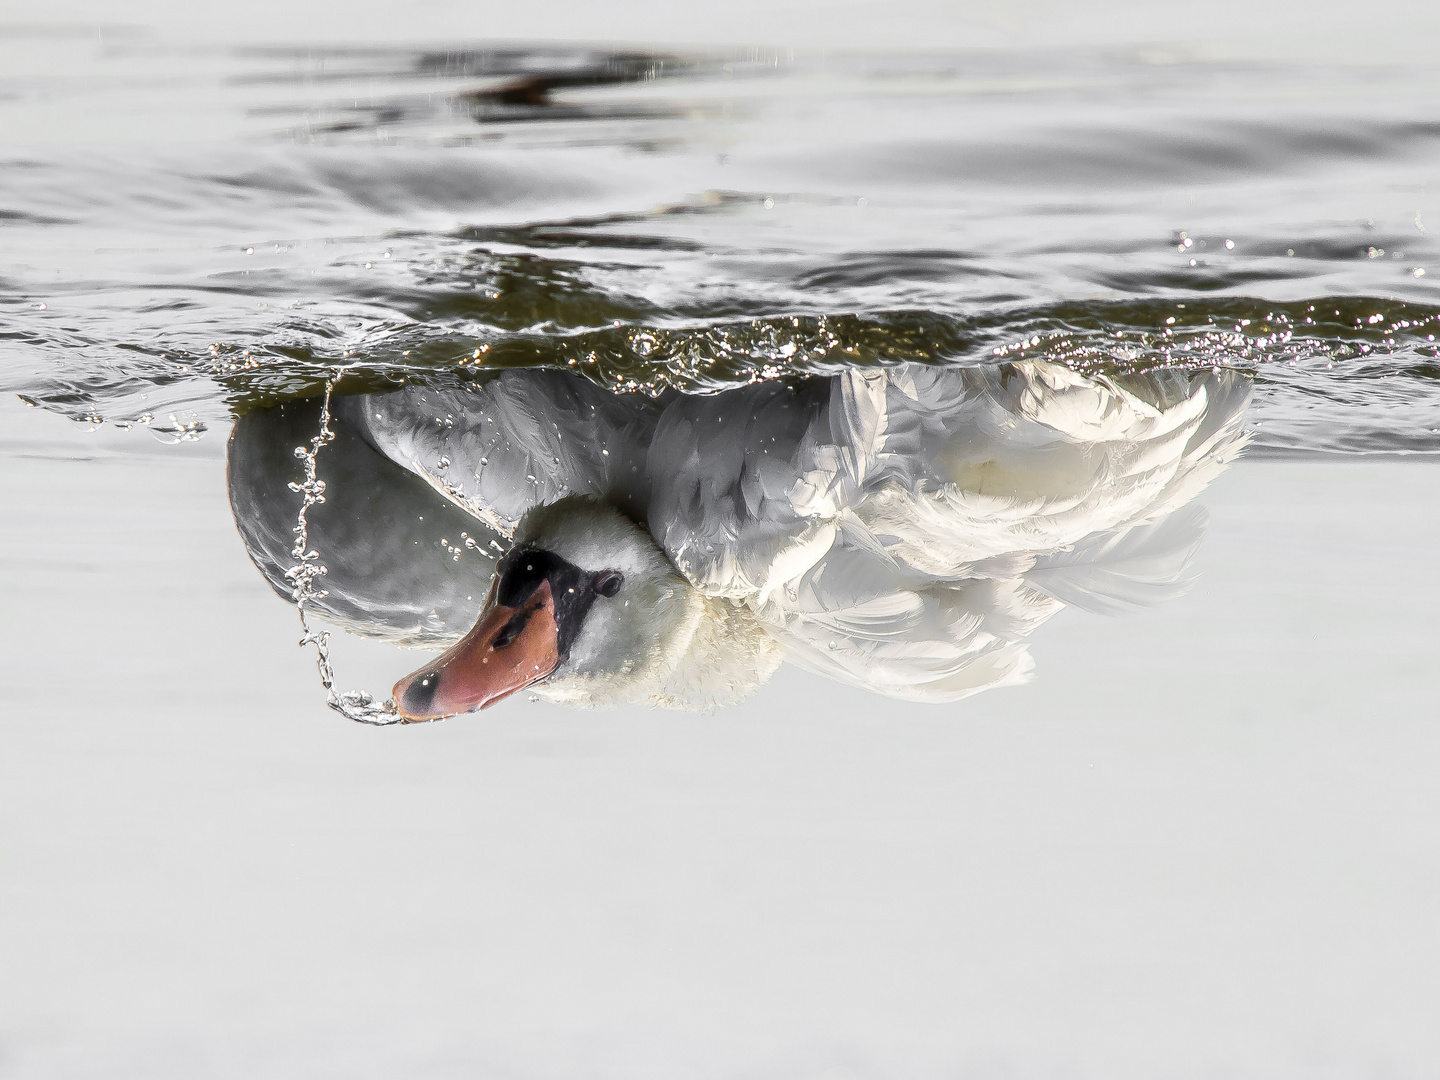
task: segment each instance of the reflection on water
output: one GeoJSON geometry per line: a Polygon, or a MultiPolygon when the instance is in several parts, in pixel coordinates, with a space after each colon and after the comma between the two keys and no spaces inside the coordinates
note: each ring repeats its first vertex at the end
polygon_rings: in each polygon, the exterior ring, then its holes
{"type": "Polygon", "coordinates": [[[304,450],[320,423],[319,402],[301,402],[249,413],[236,425],[230,446],[229,487],[236,522],[254,561],[276,590],[350,630],[412,645],[455,644],[396,685],[394,699],[406,719],[429,719],[485,707],[524,687],[553,701],[582,706],[642,703],[680,709],[711,709],[744,700],[785,660],[843,682],[912,701],[950,701],[1031,675],[1027,637],[1066,605],[1113,612],[1165,599],[1182,589],[1206,519],[1191,501],[1249,440],[1240,427],[1252,385],[1241,373],[1163,369],[1121,377],[1086,377],[1049,362],[1020,362],[964,368],[907,364],[804,379],[767,381],[710,396],[614,394],[575,374],[516,369],[464,382],[334,398],[331,443],[314,442],[325,501],[311,506],[300,546],[294,536],[304,450]],[[294,564],[308,539],[323,570],[319,595],[297,588],[294,564]]]}

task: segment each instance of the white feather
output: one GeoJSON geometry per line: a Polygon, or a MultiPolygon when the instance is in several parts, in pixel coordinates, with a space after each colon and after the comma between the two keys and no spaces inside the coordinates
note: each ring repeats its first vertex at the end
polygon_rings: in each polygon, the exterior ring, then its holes
{"type": "Polygon", "coordinates": [[[1088,377],[1046,362],[1022,362],[979,369],[903,364],[788,385],[771,381],[709,397],[674,397],[664,408],[639,398],[619,398],[564,373],[513,371],[469,391],[413,390],[376,398],[367,413],[372,442],[477,516],[533,540],[587,569],[618,568],[654,586],[642,618],[629,624],[596,622],[577,643],[577,669],[539,689],[549,696],[581,705],[638,699],[674,707],[712,707],[751,693],[784,654],[809,670],[897,697],[942,702],[1027,678],[1033,668],[1025,639],[1067,603],[1103,612],[1155,601],[1183,589],[1204,527],[1203,511],[1177,514],[1246,444],[1240,426],[1250,382],[1235,372],[1088,377]],[[622,506],[626,519],[594,500],[622,506]]]}

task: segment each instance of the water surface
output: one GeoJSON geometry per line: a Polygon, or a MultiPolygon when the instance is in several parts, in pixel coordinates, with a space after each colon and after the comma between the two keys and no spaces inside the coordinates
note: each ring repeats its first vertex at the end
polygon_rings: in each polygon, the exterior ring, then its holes
{"type": "MultiPolygon", "coordinates": [[[[340,46],[307,15],[210,45],[122,27],[26,25],[0,39],[0,464],[7,754],[0,756],[4,911],[0,1067],[20,1075],[573,1076],[1425,1076],[1434,1064],[1436,841],[1433,621],[1440,406],[1437,77],[1416,22],[1383,10],[1344,30],[1257,10],[1244,49],[1151,43],[1113,9],[1104,33],[1046,32],[981,50],[939,20],[931,52],[906,8],[903,50],[712,47],[479,40],[340,46]],[[1104,615],[1055,596],[1022,645],[1032,680],[943,704],[902,701],[824,669],[833,636],[723,713],[575,712],[521,694],[451,722],[368,731],[328,712],[285,596],[303,460],[330,382],[338,437],[320,451],[314,543],[334,582],[314,625],[332,627],[338,690],[387,688],[426,657],[364,636],[439,649],[467,630],[515,524],[495,489],[447,476],[446,448],[378,460],[352,424],[365,405],[417,400],[444,424],[460,402],[568,374],[627,414],[747,418],[784,394],[809,402],[909,364],[979,383],[1054,365],[1090,388],[1245,386],[1251,397],[1205,487],[1165,510],[1189,532],[1146,605],[1104,615]],[[223,463],[230,434],[269,462],[253,513],[238,512],[223,463]],[[1327,49],[1276,48],[1292,34],[1329,34],[1327,49]]],[[[985,579],[995,591],[1035,569],[1011,560],[985,579]]]]}
{"type": "MultiPolygon", "coordinates": [[[[85,81],[14,77],[5,121],[16,132],[0,182],[8,253],[3,316],[10,384],[30,400],[74,417],[160,424],[213,423],[257,404],[315,392],[329,368],[354,368],[352,386],[374,387],[484,366],[561,365],[623,389],[712,389],[762,377],[905,359],[965,364],[1025,355],[1101,371],[1167,364],[1236,366],[1257,374],[1259,444],[1281,451],[1435,452],[1435,247],[1426,225],[1440,136],[1432,118],[1438,87],[1429,67],[1187,61],[1137,50],[804,56],[787,49],[717,52],[509,46],[462,49],[252,48],[181,54],[141,40],[92,51],[85,81]]],[[[28,43],[62,60],[77,44],[61,39],[28,43]]]]}

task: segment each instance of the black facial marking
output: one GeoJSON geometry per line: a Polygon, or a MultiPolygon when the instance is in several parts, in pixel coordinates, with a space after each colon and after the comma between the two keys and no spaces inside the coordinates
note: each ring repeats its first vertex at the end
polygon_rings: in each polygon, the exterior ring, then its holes
{"type": "Polygon", "coordinates": [[[508,645],[520,632],[534,611],[522,610],[543,581],[549,581],[555,609],[558,653],[562,660],[566,658],[586,615],[597,596],[614,596],[624,581],[619,571],[605,571],[592,575],[552,552],[533,547],[524,547],[510,550],[497,566],[494,599],[497,604],[516,609],[518,613],[502,629],[494,644],[497,649],[508,645]],[[602,578],[608,591],[601,590],[602,578]]]}

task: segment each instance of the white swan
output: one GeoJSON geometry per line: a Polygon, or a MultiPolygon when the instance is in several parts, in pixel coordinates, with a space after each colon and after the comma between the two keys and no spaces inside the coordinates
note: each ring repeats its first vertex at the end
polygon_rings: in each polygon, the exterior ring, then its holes
{"type": "MultiPolygon", "coordinates": [[[[1066,603],[1105,611],[1146,603],[1179,591],[1204,526],[1203,512],[1181,509],[1239,452],[1250,382],[1234,371],[1089,378],[1041,361],[976,368],[905,364],[792,382],[766,382],[707,397],[619,397],[565,372],[514,371],[448,391],[420,388],[340,400],[336,416],[369,448],[428,483],[468,520],[467,544],[511,548],[497,568],[479,621],[445,655],[396,684],[396,702],[408,719],[426,719],[481,708],[525,686],[549,700],[587,706],[632,702],[691,709],[731,704],[754,692],[784,658],[839,680],[910,700],[945,701],[1027,678],[1032,665],[1024,640],[1066,603]]],[[[232,503],[248,481],[231,447],[232,503]]],[[[252,524],[246,539],[263,570],[274,559],[251,540],[265,532],[252,524]]],[[[345,610],[342,594],[336,613],[352,626],[380,613],[345,610]]]]}

